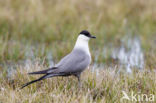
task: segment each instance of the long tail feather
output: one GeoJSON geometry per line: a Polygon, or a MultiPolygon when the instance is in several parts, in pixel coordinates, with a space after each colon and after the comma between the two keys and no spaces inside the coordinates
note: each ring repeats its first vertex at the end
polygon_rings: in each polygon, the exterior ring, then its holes
{"type": "Polygon", "coordinates": [[[27,73],[30,74],[46,74],[51,71],[55,69],[57,69],[57,67],[52,67],[54,68],[50,68],[45,70],[35,72],[27,73]]]}
{"type": "Polygon", "coordinates": [[[22,89],[27,86],[31,84],[41,80],[46,79],[46,78],[48,75],[47,74],[43,76],[38,79],[31,81],[23,85],[20,89],[22,89]]]}
{"type": "Polygon", "coordinates": [[[63,73],[51,74],[47,73],[49,74],[46,74],[38,79],[31,81],[23,85],[20,89],[22,89],[27,86],[38,81],[48,78],[58,76],[67,76],[71,74],[63,73]]]}
{"type": "Polygon", "coordinates": [[[65,76],[65,74],[63,73],[59,73],[57,74],[47,74],[43,76],[38,79],[31,81],[23,85],[20,89],[22,89],[27,86],[38,81],[48,78],[56,76],[65,76]]]}

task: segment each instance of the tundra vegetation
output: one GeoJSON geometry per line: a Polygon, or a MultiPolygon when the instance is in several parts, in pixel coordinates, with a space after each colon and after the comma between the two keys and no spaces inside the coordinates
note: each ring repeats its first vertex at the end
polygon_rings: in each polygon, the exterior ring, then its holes
{"type": "Polygon", "coordinates": [[[84,103],[91,103],[95,102],[100,103],[111,103],[115,102],[120,103],[130,103],[135,101],[127,100],[121,100],[124,91],[130,96],[132,92],[143,100],[148,98],[141,98],[142,94],[151,99],[151,94],[155,96],[156,88],[156,12],[156,0],[115,0],[117,1],[109,0],[68,0],[64,1],[58,0],[0,0],[0,103],[33,103],[40,102],[52,103],[50,102],[59,103],[69,102],[84,103]],[[38,78],[40,76],[31,76],[27,75],[28,72],[32,72],[38,70],[42,70],[54,65],[64,56],[72,50],[79,32],[86,29],[98,38],[89,43],[92,56],[92,63],[89,70],[88,68],[82,75],[82,88],[78,88],[77,83],[77,79],[72,77],[63,78],[61,77],[57,77],[45,80],[29,86],[21,90],[19,89],[21,85],[31,80],[38,78]]]}

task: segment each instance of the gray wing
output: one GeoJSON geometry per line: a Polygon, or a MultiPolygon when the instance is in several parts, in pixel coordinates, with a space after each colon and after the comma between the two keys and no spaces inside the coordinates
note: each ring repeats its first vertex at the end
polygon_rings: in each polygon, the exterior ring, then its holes
{"type": "Polygon", "coordinates": [[[62,59],[56,66],[58,69],[57,68],[56,72],[73,73],[81,72],[90,64],[91,60],[90,56],[88,55],[83,51],[79,50],[74,50],[76,51],[73,51],[62,59]]]}

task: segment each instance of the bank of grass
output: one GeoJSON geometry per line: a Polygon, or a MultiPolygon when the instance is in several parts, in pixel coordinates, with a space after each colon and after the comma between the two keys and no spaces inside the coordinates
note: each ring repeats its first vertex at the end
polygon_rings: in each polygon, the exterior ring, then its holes
{"type": "MultiPolygon", "coordinates": [[[[124,100],[122,102],[121,97],[122,99],[123,95],[122,91],[124,91],[130,96],[133,91],[137,96],[143,94],[147,94],[148,98],[152,97],[151,96],[150,94],[156,95],[155,93],[156,89],[155,84],[156,86],[156,79],[155,81],[156,76],[154,70],[150,71],[146,70],[138,71],[134,71],[133,74],[119,73],[119,74],[116,72],[118,68],[111,70],[107,68],[101,68],[99,75],[95,75],[97,74],[92,72],[88,69],[83,73],[81,78],[82,86],[81,88],[78,88],[77,79],[73,77],[56,77],[41,81],[24,88],[24,89],[20,90],[21,85],[25,83],[34,79],[37,79],[39,76],[32,75],[34,76],[27,75],[27,71],[28,72],[44,69],[46,68],[42,64],[35,62],[37,63],[28,64],[24,66],[17,66],[18,68],[16,72],[8,79],[4,76],[5,74],[6,73],[1,74],[0,81],[0,102],[3,103],[40,103],[44,102],[49,103],[53,102],[54,103],[72,103],[70,102],[79,103],[115,103],[132,103],[132,101],[124,100]]],[[[145,103],[145,98],[144,101],[145,103]]]]}

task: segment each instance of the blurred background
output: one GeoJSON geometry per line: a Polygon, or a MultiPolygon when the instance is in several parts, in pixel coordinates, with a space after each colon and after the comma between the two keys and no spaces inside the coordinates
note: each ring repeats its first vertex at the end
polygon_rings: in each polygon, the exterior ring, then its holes
{"type": "Polygon", "coordinates": [[[93,61],[92,63],[93,69],[106,69],[110,67],[116,67],[124,68],[127,72],[131,72],[132,68],[143,69],[156,69],[156,1],[154,0],[87,0],[45,0],[0,0],[0,70],[6,70],[15,69],[17,64],[24,64],[37,58],[41,59],[42,61],[45,60],[45,65],[52,66],[58,62],[61,58],[71,51],[74,45],[78,35],[80,31],[85,29],[89,31],[98,38],[95,40],[91,40],[89,44],[92,55],[93,61]]]}

